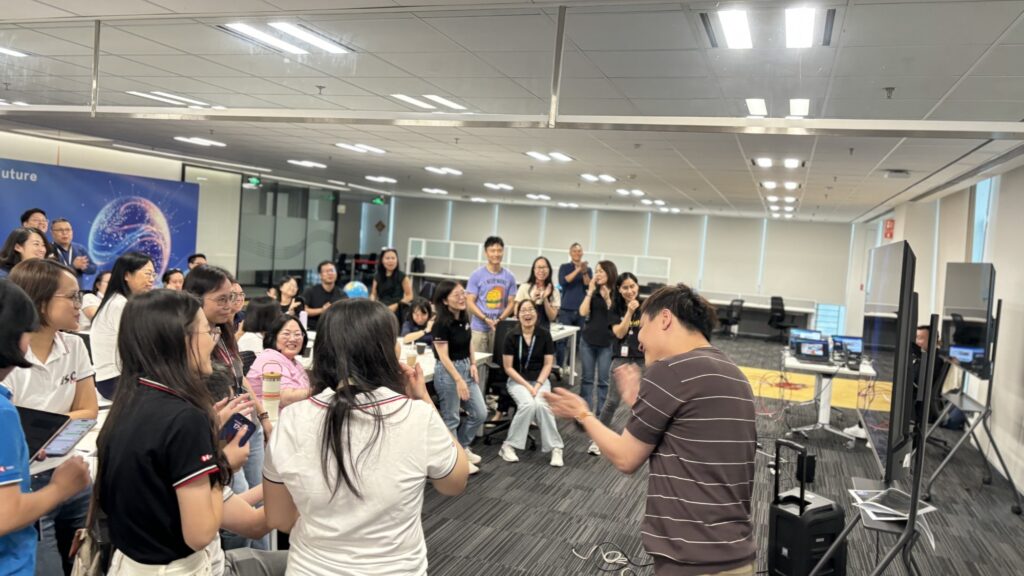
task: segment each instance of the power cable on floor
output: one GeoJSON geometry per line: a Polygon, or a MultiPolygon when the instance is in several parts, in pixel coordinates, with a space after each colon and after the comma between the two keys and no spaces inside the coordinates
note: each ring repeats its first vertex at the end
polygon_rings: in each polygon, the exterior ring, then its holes
{"type": "Polygon", "coordinates": [[[595,557],[596,552],[600,553],[597,569],[602,572],[617,572],[621,576],[637,576],[639,573],[633,568],[644,568],[653,566],[654,561],[644,564],[636,563],[615,544],[610,542],[604,542],[592,547],[586,555],[582,555],[573,547],[572,552],[574,556],[583,560],[589,560],[595,557]],[[604,566],[612,566],[610,569],[604,566]]]}

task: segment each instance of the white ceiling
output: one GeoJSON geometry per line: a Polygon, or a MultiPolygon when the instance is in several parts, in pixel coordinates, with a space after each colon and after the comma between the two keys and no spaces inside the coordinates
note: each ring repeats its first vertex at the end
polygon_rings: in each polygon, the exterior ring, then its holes
{"type": "MultiPolygon", "coordinates": [[[[556,19],[554,2],[329,0],[6,0],[0,19],[0,46],[29,52],[30,58],[0,57],[0,97],[40,105],[84,105],[89,102],[93,29],[89,18],[102,18],[100,105],[163,106],[125,93],[129,90],[169,92],[232,108],[299,109],[312,111],[407,112],[415,109],[388,96],[392,93],[439,94],[464,104],[475,114],[547,114],[556,19]],[[281,55],[223,31],[217,25],[240,20],[256,25],[280,19],[301,23],[354,49],[352,55],[281,55]]],[[[370,173],[400,179],[389,191],[416,193],[424,186],[443,187],[454,194],[498,196],[482,187],[483,181],[504,181],[517,187],[509,196],[522,200],[525,192],[546,193],[561,201],[626,208],[636,203],[615,196],[615,185],[584,183],[580,172],[609,173],[686,211],[762,216],[766,213],[757,181],[793,179],[802,183],[800,219],[849,221],[863,216],[900,193],[911,194],[937,171],[949,179],[995,156],[1007,146],[972,140],[903,140],[896,138],[777,136],[481,128],[421,128],[363,125],[119,119],[35,114],[29,109],[5,117],[20,124],[70,130],[128,143],[267,166],[279,174],[309,179],[361,182],[370,173]],[[579,161],[565,165],[540,165],[521,154],[531,149],[566,151],[579,161]],[[806,166],[794,171],[751,167],[751,157],[798,157],[806,166]],[[386,156],[356,155],[331,146],[336,142],[360,142],[388,149],[386,156]],[[173,136],[206,136],[229,144],[214,151],[175,142],[173,136]],[[432,163],[463,169],[461,178],[441,178],[422,170],[432,163]],[[328,163],[328,170],[300,169],[285,163],[291,157],[328,163]],[[910,169],[909,180],[884,180],[883,169],[910,169]]],[[[812,118],[985,121],[1020,121],[1024,116],[1024,1],[877,2],[849,7],[846,2],[818,2],[818,46],[795,51],[784,47],[783,2],[760,2],[748,4],[754,50],[712,48],[699,18],[707,2],[609,3],[569,0],[560,112],[579,115],[744,117],[746,98],[765,98],[772,118],[787,115],[789,98],[810,98],[812,118]],[[830,47],[819,45],[825,8],[837,11],[830,47]]]]}

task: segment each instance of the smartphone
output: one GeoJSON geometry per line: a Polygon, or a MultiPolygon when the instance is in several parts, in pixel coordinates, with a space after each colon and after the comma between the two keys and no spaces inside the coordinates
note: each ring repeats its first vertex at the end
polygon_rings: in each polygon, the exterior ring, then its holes
{"type": "Polygon", "coordinates": [[[234,413],[221,430],[220,439],[226,442],[231,442],[240,430],[244,427],[246,428],[244,434],[239,443],[240,446],[244,446],[255,432],[256,426],[252,421],[238,413],[234,413]]]}
{"type": "Polygon", "coordinates": [[[77,419],[69,422],[60,433],[53,438],[43,449],[48,457],[59,457],[67,455],[86,435],[98,422],[94,419],[77,419]]]}

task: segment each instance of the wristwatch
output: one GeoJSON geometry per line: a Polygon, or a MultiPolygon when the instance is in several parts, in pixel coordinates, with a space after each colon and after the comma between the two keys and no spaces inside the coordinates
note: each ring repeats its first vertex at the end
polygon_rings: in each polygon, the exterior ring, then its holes
{"type": "Polygon", "coordinates": [[[585,419],[589,417],[593,417],[594,416],[593,412],[587,410],[574,417],[578,423],[582,424],[585,419]]]}

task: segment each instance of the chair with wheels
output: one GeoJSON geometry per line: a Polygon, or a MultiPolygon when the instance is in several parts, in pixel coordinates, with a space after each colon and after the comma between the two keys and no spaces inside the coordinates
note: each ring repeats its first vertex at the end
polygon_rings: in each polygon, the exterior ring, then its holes
{"type": "MultiPolygon", "coordinates": [[[[508,407],[504,418],[496,421],[488,420],[483,437],[483,444],[490,445],[495,441],[497,436],[506,435],[512,422],[515,404],[507,393],[508,377],[504,369],[502,354],[505,341],[518,325],[516,320],[507,319],[499,323],[495,329],[494,345],[491,359],[487,362],[488,368],[488,374],[485,389],[497,394],[499,408],[508,407]]],[[[536,440],[531,432],[528,441],[529,450],[536,450],[536,440]]]]}
{"type": "Polygon", "coordinates": [[[768,325],[779,332],[778,335],[770,340],[783,342],[787,342],[788,331],[796,326],[795,322],[787,321],[783,298],[779,296],[772,296],[770,302],[770,316],[768,321],[768,325]]]}
{"type": "Polygon", "coordinates": [[[738,331],[738,326],[741,320],[743,306],[745,301],[741,299],[733,299],[728,307],[724,309],[718,319],[723,333],[729,334],[731,338],[735,338],[738,331]],[[733,327],[736,327],[734,331],[733,327]]]}

